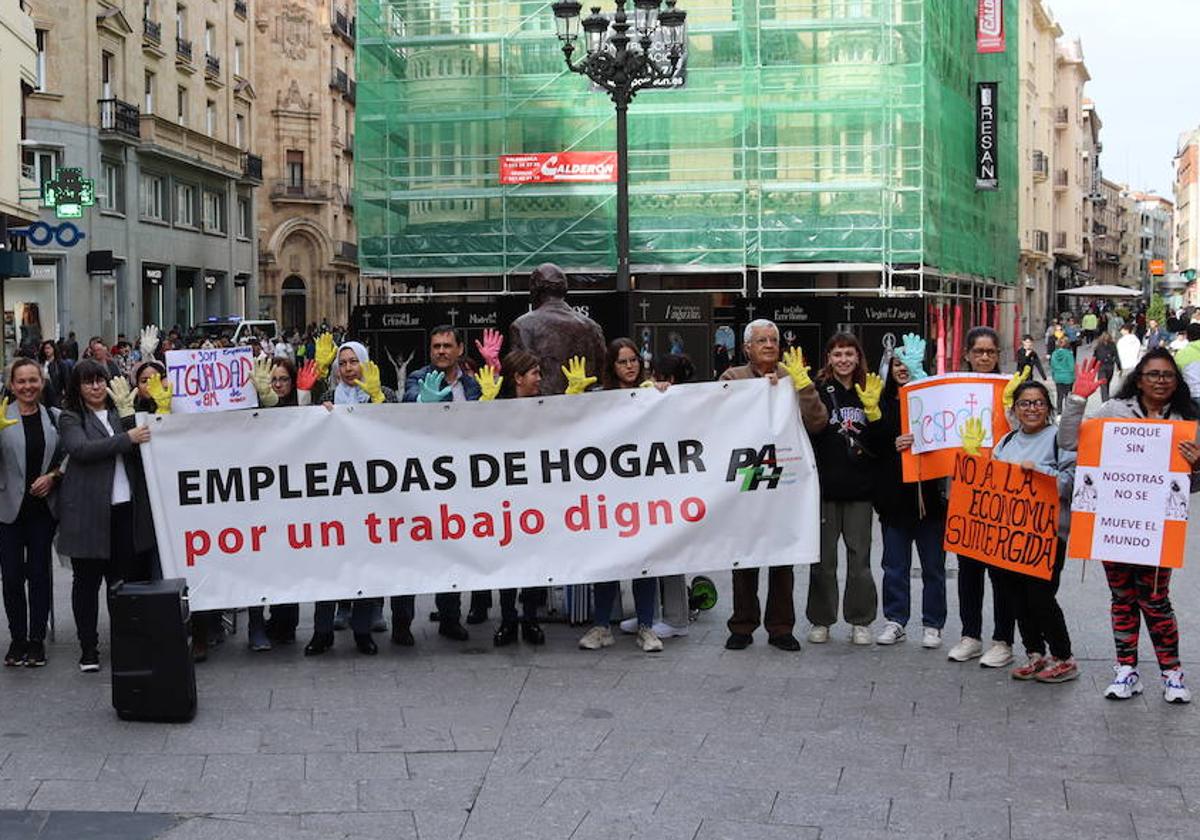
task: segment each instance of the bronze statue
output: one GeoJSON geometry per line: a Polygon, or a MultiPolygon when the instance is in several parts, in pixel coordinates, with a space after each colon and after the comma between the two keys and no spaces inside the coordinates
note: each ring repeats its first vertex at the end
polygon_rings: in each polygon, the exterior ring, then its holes
{"type": "Polygon", "coordinates": [[[566,380],[560,368],[574,355],[586,358],[588,375],[599,377],[605,356],[605,341],[602,328],[593,320],[579,313],[566,303],[567,283],[565,275],[557,265],[545,262],[531,272],[529,289],[532,309],[515,320],[509,329],[509,349],[523,349],[539,358],[541,377],[541,394],[546,395],[562,394],[566,387],[566,380]]]}

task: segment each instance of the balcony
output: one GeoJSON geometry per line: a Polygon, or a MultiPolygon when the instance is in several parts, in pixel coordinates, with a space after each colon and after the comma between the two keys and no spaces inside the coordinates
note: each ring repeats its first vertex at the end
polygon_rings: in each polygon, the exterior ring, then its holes
{"type": "Polygon", "coordinates": [[[205,75],[207,79],[219,79],[220,75],[220,58],[206,52],[205,57],[205,75]]]}
{"type": "Polygon", "coordinates": [[[246,0],[234,0],[234,14],[244,20],[248,17],[248,5],[246,0]]]}
{"type": "Polygon", "coordinates": [[[243,180],[255,182],[261,184],[263,179],[262,174],[262,157],[251,153],[246,153],[243,159],[243,180]]]}
{"type": "Polygon", "coordinates": [[[1107,225],[1099,222],[1093,222],[1092,229],[1093,234],[1100,236],[1105,236],[1108,231],[1107,225]]]}
{"type": "Polygon", "coordinates": [[[192,64],[193,58],[192,42],[190,40],[177,36],[176,41],[176,53],[177,63],[192,64]]]}
{"type": "Polygon", "coordinates": [[[329,87],[340,92],[344,95],[348,91],[349,79],[345,71],[338,69],[334,69],[331,73],[329,87]]]}
{"type": "Polygon", "coordinates": [[[358,251],[356,243],[345,241],[338,241],[335,253],[333,258],[335,262],[343,262],[357,265],[358,261],[358,251]]]}
{"type": "Polygon", "coordinates": [[[350,17],[345,9],[335,9],[333,16],[331,29],[332,28],[333,33],[343,38],[349,45],[353,46],[355,42],[356,32],[356,20],[350,17]]]}
{"type": "Polygon", "coordinates": [[[100,114],[100,130],[102,134],[107,133],[122,135],[135,140],[140,138],[140,112],[138,107],[115,98],[99,100],[100,114]]]}
{"type": "Polygon", "coordinates": [[[1069,185],[1069,174],[1067,169],[1060,169],[1055,171],[1054,180],[1054,186],[1056,190],[1061,190],[1066,189],[1069,185]]]}
{"type": "Polygon", "coordinates": [[[351,104],[356,104],[356,81],[352,79],[347,79],[347,87],[343,92],[343,98],[351,104]]]}
{"type": "Polygon", "coordinates": [[[328,201],[331,197],[330,186],[328,182],[320,181],[304,181],[300,183],[293,183],[289,181],[283,180],[272,182],[270,189],[270,197],[272,201],[281,202],[292,202],[311,203],[328,201]]]}
{"type": "Polygon", "coordinates": [[[1067,233],[1064,231],[1060,231],[1055,234],[1054,246],[1056,251],[1064,251],[1067,247],[1067,233]]]}
{"type": "Polygon", "coordinates": [[[161,44],[161,38],[162,26],[161,22],[154,21],[147,18],[143,22],[143,34],[144,40],[156,46],[161,44]]]}
{"type": "Polygon", "coordinates": [[[1033,230],[1033,247],[1034,251],[1045,254],[1049,254],[1049,235],[1047,231],[1043,230],[1033,230]]]}
{"type": "Polygon", "coordinates": [[[1055,123],[1055,128],[1066,128],[1069,124],[1070,112],[1067,106],[1056,107],[1054,115],[1055,123]]]}
{"type": "Polygon", "coordinates": [[[1048,159],[1044,152],[1036,150],[1032,153],[1031,168],[1035,181],[1044,181],[1048,176],[1048,159]]]}

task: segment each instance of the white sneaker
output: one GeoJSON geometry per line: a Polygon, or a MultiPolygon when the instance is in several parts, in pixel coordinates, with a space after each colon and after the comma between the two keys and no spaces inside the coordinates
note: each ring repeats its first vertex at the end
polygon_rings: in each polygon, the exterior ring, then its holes
{"type": "Polygon", "coordinates": [[[871,645],[873,641],[869,627],[858,625],[852,626],[850,640],[852,644],[862,646],[871,645]]]}
{"type": "Polygon", "coordinates": [[[689,635],[689,628],[686,626],[680,627],[663,622],[655,622],[652,627],[654,634],[661,639],[676,637],[683,637],[689,635]]]}
{"type": "Polygon", "coordinates": [[[614,644],[614,639],[609,628],[593,626],[581,639],[578,644],[579,648],[587,650],[597,650],[614,644]]]}
{"type": "Polygon", "coordinates": [[[1164,699],[1167,703],[1184,704],[1191,702],[1191,694],[1184,684],[1184,677],[1182,669],[1177,668],[1162,672],[1164,699]]]}
{"type": "Polygon", "coordinates": [[[999,668],[1006,667],[1013,662],[1012,645],[1001,642],[994,642],[989,649],[982,657],[980,661],[981,667],[994,668],[999,668]]]}
{"type": "Polygon", "coordinates": [[[652,628],[642,626],[638,628],[637,637],[637,643],[643,652],[662,652],[664,645],[652,628]]]}
{"type": "Polygon", "coordinates": [[[830,636],[828,626],[815,625],[810,628],[807,635],[807,639],[810,643],[817,644],[822,644],[828,642],[830,636]]]}
{"type": "Polygon", "coordinates": [[[942,633],[941,629],[930,627],[923,628],[922,646],[927,649],[935,649],[940,647],[942,643],[942,633]]]}
{"type": "Polygon", "coordinates": [[[884,645],[892,645],[900,641],[905,640],[906,636],[905,628],[897,622],[893,621],[887,621],[882,630],[877,636],[875,640],[877,644],[884,645]]]}
{"type": "Polygon", "coordinates": [[[1113,666],[1115,674],[1113,681],[1105,690],[1103,696],[1108,699],[1121,700],[1128,699],[1143,692],[1143,688],[1138,671],[1134,666],[1117,665],[1113,666]]]}
{"type": "Polygon", "coordinates": [[[952,647],[948,654],[948,659],[953,661],[964,662],[980,657],[982,653],[982,642],[978,639],[964,636],[956,645],[952,647]]]}
{"type": "Polygon", "coordinates": [[[639,626],[637,617],[635,616],[621,621],[619,624],[619,628],[622,633],[631,634],[635,634],[637,631],[639,626]]]}

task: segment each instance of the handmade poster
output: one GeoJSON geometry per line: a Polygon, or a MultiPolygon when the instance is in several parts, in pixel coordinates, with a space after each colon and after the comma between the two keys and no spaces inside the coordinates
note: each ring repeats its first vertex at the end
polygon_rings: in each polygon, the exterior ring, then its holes
{"type": "Polygon", "coordinates": [[[1056,555],[1059,509],[1058,483],[1055,477],[1016,464],[958,452],[949,497],[944,538],[945,550],[1003,569],[1047,580],[1051,580],[1056,555]]]}
{"type": "Polygon", "coordinates": [[[257,394],[252,383],[253,353],[251,347],[222,348],[166,351],[167,380],[172,390],[172,413],[206,413],[258,407],[257,394]]]}
{"type": "Polygon", "coordinates": [[[905,483],[951,476],[955,467],[955,457],[962,449],[961,429],[970,417],[982,418],[985,434],[980,452],[989,453],[994,443],[1010,429],[1002,405],[1003,392],[1009,378],[1002,375],[951,373],[929,377],[901,388],[901,427],[915,437],[911,449],[902,453],[902,475],[905,483]]]}
{"type": "Polygon", "coordinates": [[[1073,494],[1068,557],[1104,560],[1131,564],[1180,568],[1183,564],[1189,507],[1191,468],[1178,451],[1179,442],[1196,439],[1196,422],[1188,421],[1145,420],[1104,418],[1083,421],[1080,429],[1078,455],[1073,494]]]}

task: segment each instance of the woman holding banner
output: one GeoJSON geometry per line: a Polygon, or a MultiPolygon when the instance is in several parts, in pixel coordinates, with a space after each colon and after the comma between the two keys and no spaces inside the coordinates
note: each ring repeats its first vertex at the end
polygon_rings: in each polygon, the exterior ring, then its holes
{"type": "MultiPolygon", "coordinates": [[[[1029,575],[1008,571],[993,580],[994,587],[1003,587],[1002,598],[1014,608],[1027,654],[1027,662],[1010,672],[1014,679],[1057,684],[1076,679],[1079,672],[1072,654],[1070,638],[1062,611],[1056,599],[1066,555],[1066,542],[1070,524],[1070,505],[1062,504],[1059,509],[1058,533],[1051,579],[1045,580],[1029,575]],[[1045,658],[1048,645],[1050,658],[1045,658]]],[[[1051,422],[1051,402],[1048,390],[1041,382],[1025,381],[1013,391],[1016,427],[995,444],[991,456],[994,460],[1019,464],[1024,470],[1034,470],[1057,479],[1059,499],[1069,499],[1075,456],[1073,451],[1059,448],[1056,439],[1057,431],[1051,422]]],[[[983,422],[977,418],[971,422],[974,426],[974,436],[970,443],[964,435],[964,447],[970,454],[977,455],[983,438],[983,422]]]]}
{"type": "Polygon", "coordinates": [[[899,387],[924,377],[925,341],[916,335],[905,335],[903,349],[897,349],[890,362],[887,380],[880,403],[881,420],[868,425],[867,445],[880,455],[874,493],[874,506],[880,520],[883,540],[882,606],[886,623],[876,638],[877,644],[892,645],[904,640],[911,607],[910,571],[914,544],[920,561],[922,576],[922,646],[929,649],[940,647],[947,611],[943,538],[945,519],[944,481],[940,479],[920,481],[918,485],[905,484],[902,478],[901,453],[913,447],[913,434],[902,433],[899,387]]]}
{"type": "Polygon", "coordinates": [[[60,520],[57,551],[71,558],[73,573],[72,604],[81,650],[80,669],[85,672],[99,671],[97,622],[101,581],[146,580],[154,575],[153,553],[156,544],[147,491],[137,447],[150,439],[150,428],[136,425],[134,402],[135,393],[123,377],[111,378],[107,367],[94,359],[83,359],[72,369],[59,431],[69,464],[59,490],[60,520]]]}
{"type": "Polygon", "coordinates": [[[0,499],[0,575],[3,585],[3,601],[12,640],[4,660],[4,665],[38,667],[46,665],[45,638],[51,603],[51,542],[56,528],[53,494],[62,476],[59,466],[64,456],[58,432],[60,409],[43,407],[41,400],[48,384],[38,363],[30,358],[17,358],[9,368],[8,389],[16,398],[16,405],[10,407],[8,397],[0,401],[0,499]]]}
{"type": "MultiPolygon", "coordinates": [[[[398,402],[394,391],[381,385],[379,369],[370,359],[366,347],[358,342],[349,340],[337,348],[335,369],[330,376],[330,391],[324,404],[331,411],[333,405],[398,402]]],[[[368,655],[374,655],[379,651],[371,635],[373,615],[381,608],[381,599],[366,598],[353,600],[351,607],[350,623],[358,652],[368,655]]],[[[317,602],[314,611],[314,633],[304,652],[306,656],[321,655],[334,645],[334,617],[337,605],[335,601],[317,602]]],[[[322,357],[319,341],[317,359],[319,367],[322,357]]]]}
{"type": "MultiPolygon", "coordinates": [[[[1015,613],[997,583],[998,575],[1005,574],[978,561],[959,555],[958,560],[958,591],[962,638],[948,653],[948,660],[962,662],[981,657],[980,664],[985,667],[999,668],[1008,666],[1013,661],[1012,650],[1015,628],[1015,613]],[[994,620],[993,643],[985,655],[982,645],[982,634],[985,569],[993,584],[993,616],[994,620]]],[[[969,372],[980,374],[1000,374],[999,359],[1000,340],[996,331],[984,325],[970,329],[966,336],[966,359],[969,372]]],[[[1006,411],[1010,406],[1012,389],[1029,373],[1025,371],[1015,374],[1005,391],[1006,411]]]]}
{"type": "MultiPolygon", "coordinates": [[[[640,387],[645,379],[644,364],[636,344],[630,338],[618,338],[609,343],[602,373],[603,384],[606,390],[634,389],[640,387]]],[[[593,584],[593,625],[579,641],[579,648],[587,650],[595,650],[613,645],[614,641],[610,626],[612,611],[621,586],[617,580],[593,584]]],[[[658,583],[656,578],[643,577],[632,580],[632,588],[638,622],[637,645],[645,652],[659,652],[663,650],[662,642],[653,630],[653,622],[658,583]]],[[[592,377],[587,377],[583,358],[574,358],[563,371],[568,380],[567,393],[579,393],[587,387],[592,377]]]]}
{"type": "MultiPolygon", "coordinates": [[[[1171,569],[1104,561],[1104,568],[1111,595],[1111,616],[1117,660],[1113,682],[1105,689],[1104,697],[1121,701],[1144,691],[1138,669],[1138,645],[1141,625],[1144,617],[1160,670],[1165,701],[1172,703],[1191,702],[1180,661],[1178,625],[1169,596],[1171,569]]],[[[1147,352],[1124,379],[1116,396],[1099,407],[1093,418],[1123,418],[1181,420],[1197,420],[1197,411],[1184,378],[1169,350],[1159,347],[1147,352]]],[[[1100,387],[1099,362],[1094,358],[1079,365],[1072,392],[1062,413],[1058,438],[1061,448],[1077,451],[1080,426],[1089,397],[1100,387]]],[[[1200,489],[1196,471],[1200,464],[1200,447],[1194,440],[1179,443],[1179,453],[1192,467],[1191,493],[1200,489]]]]}

